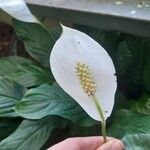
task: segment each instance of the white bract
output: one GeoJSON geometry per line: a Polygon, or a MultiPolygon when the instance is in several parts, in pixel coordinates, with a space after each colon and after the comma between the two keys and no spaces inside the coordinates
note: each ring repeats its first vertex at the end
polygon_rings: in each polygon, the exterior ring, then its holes
{"type": "Polygon", "coordinates": [[[50,57],[50,64],[52,72],[55,78],[58,83],[73,99],[77,101],[80,105],[88,114],[90,116],[96,120],[101,121],[106,120],[111,114],[114,104],[114,99],[117,86],[116,78],[115,73],[115,69],[112,61],[110,57],[104,48],[99,44],[87,35],[79,31],[63,26],[63,31],[61,37],[58,39],[53,48],[50,57]],[[104,120],[100,116],[92,97],[96,98],[99,104],[102,109],[104,116],[104,120]]]}
{"type": "Polygon", "coordinates": [[[21,21],[27,22],[38,23],[39,23],[39,22],[33,14],[31,13],[26,4],[23,0],[0,0],[0,8],[6,12],[6,13],[15,18],[21,21]]]}

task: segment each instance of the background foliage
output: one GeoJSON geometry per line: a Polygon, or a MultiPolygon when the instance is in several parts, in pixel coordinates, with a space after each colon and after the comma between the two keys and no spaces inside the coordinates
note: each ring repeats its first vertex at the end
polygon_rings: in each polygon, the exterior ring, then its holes
{"type": "MultiPolygon", "coordinates": [[[[0,142],[0,150],[38,150],[46,148],[55,143],[67,137],[74,136],[80,136],[99,135],[100,130],[98,122],[89,117],[79,105],[57,85],[51,73],[49,65],[49,55],[54,44],[61,34],[61,27],[47,29],[39,24],[30,23],[26,23],[13,19],[13,27],[18,38],[23,41],[27,53],[21,57],[16,55],[0,58],[0,142]]],[[[122,139],[125,145],[126,150],[149,150],[150,128],[150,47],[150,38],[139,37],[122,33],[110,31],[104,31],[99,29],[77,25],[72,26],[86,33],[100,43],[107,51],[113,60],[117,71],[118,87],[116,95],[115,105],[112,116],[107,121],[107,135],[122,139]]]]}

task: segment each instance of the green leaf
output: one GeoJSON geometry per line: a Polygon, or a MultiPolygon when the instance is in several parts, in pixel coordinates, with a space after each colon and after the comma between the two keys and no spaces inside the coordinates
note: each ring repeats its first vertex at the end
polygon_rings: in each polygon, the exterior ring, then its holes
{"type": "Polygon", "coordinates": [[[51,84],[53,82],[53,78],[51,73],[50,70],[43,67],[41,67],[31,61],[27,59],[15,56],[9,56],[11,57],[7,57],[0,59],[0,73],[1,77],[6,78],[10,80],[16,81],[17,82],[25,87],[31,87],[39,85],[43,83],[47,83],[51,84]]]}
{"type": "Polygon", "coordinates": [[[25,88],[22,87],[22,86],[15,82],[4,79],[0,79],[0,117],[14,117],[19,116],[14,112],[13,108],[17,102],[21,99],[22,99],[23,96],[25,92],[25,88]]]}
{"type": "Polygon", "coordinates": [[[125,79],[128,79],[123,82],[126,82],[128,91],[134,96],[137,97],[142,93],[143,83],[143,72],[146,64],[149,63],[150,63],[150,44],[150,38],[146,38],[135,36],[137,37],[130,35],[125,35],[125,39],[129,49],[132,53],[133,57],[133,63],[131,64],[127,74],[125,78],[125,79]]]}
{"type": "Polygon", "coordinates": [[[146,115],[150,115],[150,95],[149,95],[145,93],[140,97],[140,98],[130,104],[130,109],[134,111],[135,112],[142,113],[146,115]]]}
{"type": "Polygon", "coordinates": [[[126,135],[122,140],[125,146],[125,150],[149,150],[150,148],[150,134],[133,134],[129,135],[126,135]]]}
{"type": "Polygon", "coordinates": [[[121,76],[127,71],[129,66],[131,63],[133,59],[131,51],[129,50],[125,41],[124,41],[120,43],[116,53],[116,61],[117,75],[121,76]]]}
{"type": "Polygon", "coordinates": [[[144,70],[143,75],[144,86],[146,90],[150,93],[150,63],[149,63],[145,66],[144,70]]]}
{"type": "Polygon", "coordinates": [[[7,76],[4,76],[9,79],[17,82],[25,87],[28,87],[26,88],[37,86],[41,84],[46,83],[52,84],[53,80],[52,75],[48,69],[42,68],[32,63],[31,64],[17,65],[17,71],[7,76]]]}
{"type": "Polygon", "coordinates": [[[57,127],[57,128],[61,128],[65,126],[66,125],[66,121],[59,118],[53,117],[47,117],[40,120],[35,121],[29,120],[24,120],[15,132],[8,137],[2,141],[0,143],[0,149],[3,150],[39,150],[47,140],[50,135],[52,130],[57,127]]]}
{"type": "Polygon", "coordinates": [[[72,124],[70,127],[70,133],[69,137],[78,137],[93,136],[98,136],[102,135],[101,132],[101,128],[100,124],[99,124],[92,126],[85,126],[87,127],[78,125],[75,124],[72,124]]]}
{"type": "Polygon", "coordinates": [[[29,23],[23,22],[13,19],[13,27],[14,27],[17,34],[24,42],[26,50],[35,60],[39,62],[43,65],[45,66],[49,66],[49,58],[51,50],[56,41],[56,38],[58,38],[53,35],[55,34],[53,34],[40,24],[33,23],[29,23]]]}
{"type": "Polygon", "coordinates": [[[113,112],[118,111],[120,109],[127,109],[129,107],[128,104],[127,100],[123,93],[121,91],[117,90],[115,97],[115,103],[113,108],[113,112]]]}
{"type": "Polygon", "coordinates": [[[15,108],[17,114],[25,118],[32,119],[39,119],[44,117],[48,115],[57,115],[63,117],[72,121],[75,123],[77,123],[85,126],[89,126],[98,123],[95,121],[87,115],[83,109],[69,96],[63,91],[60,88],[52,86],[46,84],[45,85],[41,85],[41,86],[30,90],[26,93],[23,99],[19,102],[17,104],[15,108]]]}
{"type": "Polygon", "coordinates": [[[15,118],[11,119],[13,118],[1,118],[0,121],[0,141],[9,136],[18,126],[20,122],[21,121],[17,118],[13,119],[15,118]]]}
{"type": "Polygon", "coordinates": [[[127,35],[125,35],[125,39],[127,43],[128,47],[132,52],[134,56],[137,60],[140,60],[139,64],[141,64],[143,62],[145,63],[150,62],[149,60],[150,56],[150,50],[149,52],[150,46],[150,38],[145,38],[137,36],[127,35]]]}
{"type": "Polygon", "coordinates": [[[107,129],[108,135],[114,137],[118,138],[122,138],[124,135],[138,133],[142,133],[147,134],[145,133],[150,133],[150,115],[146,115],[138,113],[135,113],[129,110],[119,110],[114,114],[112,122],[112,126],[107,129]]]}
{"type": "Polygon", "coordinates": [[[17,71],[17,67],[16,67],[19,63],[20,65],[25,64],[30,64],[32,61],[29,60],[21,57],[15,56],[8,56],[10,57],[6,57],[0,58],[0,76],[5,76],[11,74],[13,72],[17,71]]]}

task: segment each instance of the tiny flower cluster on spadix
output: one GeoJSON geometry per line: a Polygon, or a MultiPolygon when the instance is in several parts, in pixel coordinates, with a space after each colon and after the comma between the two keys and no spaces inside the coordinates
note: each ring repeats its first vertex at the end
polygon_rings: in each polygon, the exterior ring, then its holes
{"type": "Polygon", "coordinates": [[[82,88],[84,91],[88,96],[93,95],[96,91],[96,85],[91,72],[90,71],[89,67],[87,65],[83,64],[82,64],[78,62],[76,66],[76,73],[77,75],[82,88]]]}

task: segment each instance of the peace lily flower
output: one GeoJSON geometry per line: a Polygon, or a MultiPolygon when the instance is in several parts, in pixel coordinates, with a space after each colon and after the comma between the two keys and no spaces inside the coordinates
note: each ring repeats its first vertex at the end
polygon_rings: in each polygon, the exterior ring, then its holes
{"type": "Polygon", "coordinates": [[[78,103],[88,114],[88,115],[97,120],[102,122],[102,133],[106,143],[106,134],[105,130],[106,122],[105,120],[110,116],[114,105],[114,98],[117,86],[116,78],[115,73],[115,68],[112,61],[110,57],[104,48],[91,38],[87,35],[77,30],[62,26],[63,30],[61,37],[58,39],[53,48],[50,57],[50,64],[52,72],[55,78],[58,83],[74,100],[78,102],[78,103]]]}
{"type": "Polygon", "coordinates": [[[33,23],[39,23],[38,19],[33,15],[32,14],[28,8],[26,4],[23,0],[0,0],[0,8],[6,12],[6,13],[15,18],[21,21],[33,23]]]}

